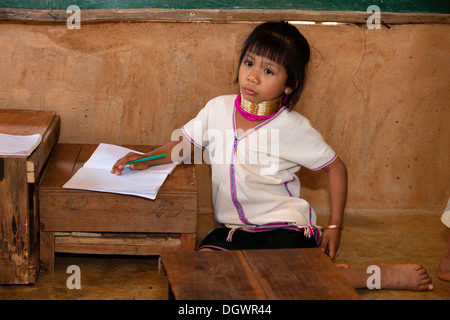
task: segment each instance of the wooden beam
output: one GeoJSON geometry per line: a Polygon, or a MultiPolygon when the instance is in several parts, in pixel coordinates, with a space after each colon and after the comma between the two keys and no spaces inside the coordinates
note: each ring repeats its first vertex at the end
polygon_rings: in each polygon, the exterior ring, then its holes
{"type": "MultiPolygon", "coordinates": [[[[146,21],[167,22],[210,22],[221,23],[254,22],[273,20],[299,21],[330,22],[364,24],[373,13],[345,11],[314,11],[292,10],[243,9],[239,10],[222,10],[200,9],[191,10],[181,9],[101,9],[97,10],[81,10],[81,23],[124,22],[142,22],[146,21]]],[[[71,15],[64,10],[39,10],[17,9],[0,9],[0,21],[36,23],[65,23],[71,15]]],[[[381,12],[381,19],[383,24],[450,24],[450,14],[418,13],[401,13],[381,12]]]]}

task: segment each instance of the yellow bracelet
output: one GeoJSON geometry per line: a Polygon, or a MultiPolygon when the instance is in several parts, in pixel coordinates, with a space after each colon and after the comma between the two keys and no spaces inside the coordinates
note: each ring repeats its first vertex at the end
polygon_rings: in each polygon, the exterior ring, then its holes
{"type": "Polygon", "coordinates": [[[329,226],[322,227],[322,231],[329,229],[338,229],[342,230],[343,228],[342,226],[338,225],[327,225],[329,226]]]}

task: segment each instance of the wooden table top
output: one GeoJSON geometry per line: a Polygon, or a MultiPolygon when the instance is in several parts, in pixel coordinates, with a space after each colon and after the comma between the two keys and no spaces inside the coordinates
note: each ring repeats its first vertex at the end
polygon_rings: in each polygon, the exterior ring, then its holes
{"type": "Polygon", "coordinates": [[[26,135],[39,134],[44,135],[53,119],[55,115],[55,112],[48,111],[32,110],[3,109],[0,109],[0,133],[15,135],[26,135]]]}
{"type": "Polygon", "coordinates": [[[357,300],[361,298],[338,269],[326,255],[319,249],[300,249],[253,250],[233,251],[181,252],[162,254],[163,263],[169,280],[170,287],[175,299],[188,300],[327,300],[334,299],[357,300]]]}
{"type": "MultiPolygon", "coordinates": [[[[48,190],[53,189],[58,190],[62,190],[62,186],[78,171],[91,156],[98,146],[98,144],[81,144],[59,143],[56,147],[48,170],[40,186],[41,189],[48,190]]],[[[160,189],[160,192],[178,192],[186,194],[188,193],[197,194],[197,185],[194,165],[186,165],[182,164],[177,166],[169,176],[160,189]]],[[[148,152],[154,149],[156,146],[144,145],[125,145],[123,146],[141,152],[148,152]]],[[[72,189],[64,189],[64,192],[70,192],[72,189]]],[[[84,190],[72,190],[74,192],[81,192],[84,190]]],[[[85,190],[85,192],[93,192],[91,191],[85,190]]]]}

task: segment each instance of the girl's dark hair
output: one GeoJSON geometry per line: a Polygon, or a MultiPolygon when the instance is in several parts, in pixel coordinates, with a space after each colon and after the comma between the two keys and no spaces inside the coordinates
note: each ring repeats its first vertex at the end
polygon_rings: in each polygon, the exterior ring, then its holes
{"type": "MultiPolygon", "coordinates": [[[[303,89],[305,80],[306,67],[310,57],[310,50],[308,42],[295,26],[283,21],[279,22],[267,22],[257,26],[244,43],[241,53],[238,66],[238,70],[247,52],[262,56],[283,65],[287,73],[287,78],[285,86],[293,88],[292,92],[288,97],[287,106],[290,110],[295,106],[299,99],[303,89]]],[[[238,79],[239,75],[237,74],[235,82],[238,83],[238,79]]]]}

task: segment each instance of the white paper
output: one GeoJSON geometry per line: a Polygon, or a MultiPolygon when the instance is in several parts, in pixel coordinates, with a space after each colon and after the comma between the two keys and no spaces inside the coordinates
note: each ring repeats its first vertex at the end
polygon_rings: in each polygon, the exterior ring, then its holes
{"type": "Polygon", "coordinates": [[[21,136],[23,135],[12,135],[4,134],[0,133],[0,155],[12,155],[29,156],[41,142],[42,138],[40,134],[27,135],[21,136]]]}
{"type": "Polygon", "coordinates": [[[173,170],[177,165],[173,163],[152,166],[144,170],[131,170],[127,165],[120,176],[111,173],[111,170],[116,161],[130,152],[140,153],[130,149],[114,145],[101,143],[87,162],[75,174],[62,188],[77,189],[133,195],[152,199],[156,198],[157,193],[167,177],[173,170]]]}

